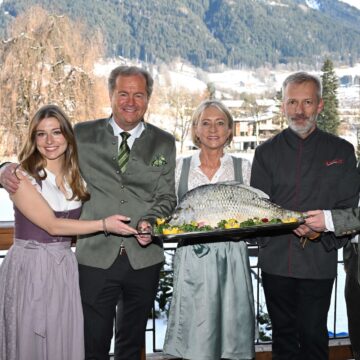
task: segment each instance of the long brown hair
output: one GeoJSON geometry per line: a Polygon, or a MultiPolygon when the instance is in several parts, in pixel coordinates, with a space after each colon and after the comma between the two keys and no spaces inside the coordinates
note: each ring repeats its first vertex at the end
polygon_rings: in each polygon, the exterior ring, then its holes
{"type": "Polygon", "coordinates": [[[72,126],[68,118],[61,108],[55,105],[47,105],[40,108],[33,117],[30,122],[25,142],[18,156],[21,167],[38,181],[46,179],[46,174],[43,170],[45,169],[47,162],[46,160],[38,150],[36,144],[36,130],[39,124],[43,119],[51,117],[55,118],[59,121],[60,129],[68,144],[67,148],[64,155],[64,166],[65,172],[64,176],[66,181],[72,190],[73,194],[70,200],[77,199],[75,200],[87,201],[90,197],[80,173],[78,162],[78,154],[76,142],[72,126]]]}

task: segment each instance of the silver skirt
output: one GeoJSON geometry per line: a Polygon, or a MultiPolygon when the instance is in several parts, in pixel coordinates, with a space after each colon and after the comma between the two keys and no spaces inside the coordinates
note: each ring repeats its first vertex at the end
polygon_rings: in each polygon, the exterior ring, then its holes
{"type": "Polygon", "coordinates": [[[10,360],[62,360],[66,359],[77,360],[84,360],[83,315],[79,289],[78,266],[75,256],[71,250],[70,242],[42,243],[32,240],[25,240],[15,239],[14,244],[8,252],[0,268],[0,358],[10,360]]]}
{"type": "Polygon", "coordinates": [[[182,358],[198,360],[241,359],[251,359],[255,356],[254,351],[255,323],[253,292],[248,254],[246,243],[242,242],[223,242],[201,245],[184,246],[177,249],[174,261],[174,286],[164,347],[165,352],[182,358]]]}

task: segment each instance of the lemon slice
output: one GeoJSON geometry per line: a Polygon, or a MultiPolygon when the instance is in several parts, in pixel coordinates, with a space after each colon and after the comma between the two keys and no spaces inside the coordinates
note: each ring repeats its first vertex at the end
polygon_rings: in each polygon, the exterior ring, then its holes
{"type": "Polygon", "coordinates": [[[282,223],[288,223],[297,222],[297,219],[294,217],[289,217],[291,218],[281,219],[282,223]]]}
{"type": "Polygon", "coordinates": [[[163,229],[163,234],[166,235],[172,234],[176,234],[180,233],[180,231],[178,227],[173,227],[171,228],[167,228],[163,229]]]}
{"type": "Polygon", "coordinates": [[[240,224],[239,223],[236,219],[229,219],[229,221],[228,219],[224,225],[225,229],[240,228],[240,224]]]}
{"type": "Polygon", "coordinates": [[[164,224],[166,220],[164,219],[166,218],[157,218],[156,221],[156,225],[159,225],[157,226],[164,224]]]}

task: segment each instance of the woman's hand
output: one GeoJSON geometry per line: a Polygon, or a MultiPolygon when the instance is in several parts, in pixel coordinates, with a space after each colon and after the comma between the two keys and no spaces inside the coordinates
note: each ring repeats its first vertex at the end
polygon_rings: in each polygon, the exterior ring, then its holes
{"type": "Polygon", "coordinates": [[[121,235],[134,235],[138,234],[138,231],[134,228],[125,223],[130,221],[130,218],[126,216],[120,215],[113,215],[104,219],[103,224],[103,229],[105,233],[113,233],[121,235]]]}

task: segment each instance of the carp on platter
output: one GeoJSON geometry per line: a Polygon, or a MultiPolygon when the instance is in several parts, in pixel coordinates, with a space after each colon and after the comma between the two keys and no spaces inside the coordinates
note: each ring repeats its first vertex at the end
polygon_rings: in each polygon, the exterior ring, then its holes
{"type": "Polygon", "coordinates": [[[230,182],[221,182],[213,184],[208,184],[197,187],[187,192],[181,200],[170,218],[169,224],[172,226],[178,226],[194,222],[201,223],[215,227],[220,221],[228,219],[235,219],[240,223],[249,219],[254,218],[280,219],[283,220],[293,218],[297,221],[303,221],[304,217],[302,213],[285,209],[273,203],[268,199],[268,195],[260,190],[237,182],[232,181],[230,182]]]}

